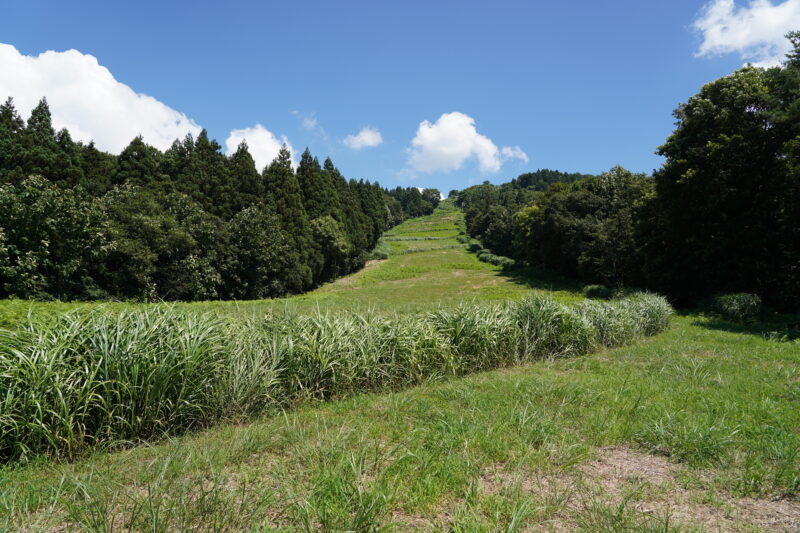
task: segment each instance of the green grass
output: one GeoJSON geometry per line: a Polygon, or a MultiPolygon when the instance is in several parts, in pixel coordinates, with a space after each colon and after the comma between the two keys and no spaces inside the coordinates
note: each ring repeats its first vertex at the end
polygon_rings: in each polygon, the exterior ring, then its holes
{"type": "MultiPolygon", "coordinates": [[[[55,529],[167,531],[177,530],[390,531],[639,531],[794,530],[786,521],[771,524],[765,517],[797,516],[800,488],[800,344],[773,330],[785,322],[734,324],[692,313],[673,318],[671,329],[630,346],[599,350],[579,357],[547,359],[388,393],[367,393],[325,403],[310,399],[303,405],[247,423],[231,423],[153,444],[112,452],[100,450],[70,465],[40,460],[25,466],[0,467],[0,529],[38,531],[55,529]],[[639,476],[596,479],[591,466],[609,460],[608,449],[623,450],[626,458],[654,460],[672,472],[666,481],[653,478],[644,467],[639,476]]],[[[315,316],[318,309],[336,314],[346,310],[452,313],[454,305],[495,300],[515,300],[550,289],[558,302],[579,304],[559,322],[564,328],[577,327],[582,319],[601,331],[606,346],[620,343],[636,325],[583,300],[578,286],[533,269],[504,273],[457,248],[396,255],[311,293],[279,301],[186,304],[225,317],[268,313],[315,316]]],[[[427,234],[422,229],[452,225],[453,244],[462,218],[446,205],[428,219],[410,221],[390,233],[413,237],[427,234]]],[[[18,323],[30,304],[7,301],[2,308],[6,323],[18,323]]],[[[35,314],[75,308],[77,304],[34,304],[35,314]]],[[[464,316],[457,331],[470,331],[464,316]]],[[[471,337],[463,334],[458,342],[468,345],[471,337]]],[[[503,352],[501,343],[486,353],[503,352]]]]}
{"type": "Polygon", "coordinates": [[[9,469],[0,476],[0,515],[9,515],[12,529],[81,523],[88,530],[131,526],[141,530],[176,530],[194,526],[213,531],[235,526],[366,531],[375,528],[404,531],[412,524],[427,524],[427,528],[471,531],[546,529],[555,520],[584,531],[665,531],[657,517],[636,511],[635,502],[673,498],[676,489],[653,486],[638,490],[627,507],[589,498],[590,489],[568,487],[567,478],[580,475],[580,466],[598,454],[598,448],[621,444],[639,452],[665,455],[679,470],[674,485],[714,509],[720,496],[795,497],[800,487],[798,472],[800,369],[797,345],[709,328],[695,317],[679,317],[671,330],[641,343],[580,358],[550,360],[390,394],[367,394],[337,402],[308,406],[245,425],[229,425],[154,446],[97,455],[71,465],[44,464],[9,469]],[[489,471],[504,481],[492,491],[485,487],[489,471]]]}

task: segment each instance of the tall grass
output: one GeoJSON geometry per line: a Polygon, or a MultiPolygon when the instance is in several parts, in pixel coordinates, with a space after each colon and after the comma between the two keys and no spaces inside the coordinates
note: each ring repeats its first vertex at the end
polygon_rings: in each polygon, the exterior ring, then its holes
{"type": "Polygon", "coordinates": [[[359,392],[398,389],[423,382],[526,362],[539,358],[585,354],[601,346],[617,346],[666,329],[672,310],[662,297],[640,294],[610,302],[585,302],[569,308],[543,295],[501,305],[472,305],[415,315],[387,316],[349,313],[285,316],[234,321],[162,307],[116,313],[101,309],[89,312],[70,312],[48,319],[33,319],[17,330],[0,332],[0,460],[24,460],[40,455],[70,460],[96,445],[147,440],[307,400],[325,400],[359,392]]]}

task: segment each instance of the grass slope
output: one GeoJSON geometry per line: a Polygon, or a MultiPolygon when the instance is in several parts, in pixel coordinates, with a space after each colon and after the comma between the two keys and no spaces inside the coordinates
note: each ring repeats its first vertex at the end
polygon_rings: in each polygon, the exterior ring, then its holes
{"type": "MultiPolygon", "coordinates": [[[[243,425],[227,425],[152,446],[93,456],[73,464],[42,463],[0,470],[0,529],[19,530],[277,530],[596,531],[797,531],[800,523],[800,350],[796,343],[782,342],[758,334],[758,327],[741,328],[695,315],[677,317],[670,331],[630,346],[578,358],[544,361],[517,368],[488,372],[390,394],[366,394],[340,401],[312,405],[243,425]]],[[[285,300],[238,304],[189,304],[222,312],[249,313],[291,307],[294,311],[363,307],[410,311],[475,299],[515,298],[552,285],[559,300],[580,300],[567,284],[522,273],[512,278],[455,247],[399,254],[410,249],[454,245],[461,215],[445,206],[430,217],[407,222],[385,236],[396,253],[360,272],[305,295],[285,300]],[[448,238],[418,239],[448,230],[448,238]]],[[[69,304],[35,305],[37,312],[69,304]]]]}

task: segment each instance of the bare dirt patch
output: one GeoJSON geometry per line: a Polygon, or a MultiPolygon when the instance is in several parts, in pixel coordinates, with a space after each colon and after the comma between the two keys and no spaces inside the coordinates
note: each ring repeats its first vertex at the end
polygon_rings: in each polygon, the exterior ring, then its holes
{"type": "Polygon", "coordinates": [[[479,480],[480,489],[487,494],[497,494],[514,486],[528,493],[540,504],[552,509],[551,519],[537,525],[557,531],[570,531],[579,523],[591,522],[591,514],[596,511],[598,505],[617,510],[622,503],[633,514],[645,520],[649,517],[662,520],[667,516],[671,524],[696,527],[715,532],[771,531],[788,532],[800,532],[800,501],[782,499],[776,500],[732,497],[726,493],[713,493],[683,486],[677,478],[681,467],[661,457],[641,453],[626,447],[608,447],[599,449],[595,459],[586,462],[569,471],[563,471],[547,474],[510,472],[501,465],[485,470],[479,480]]]}

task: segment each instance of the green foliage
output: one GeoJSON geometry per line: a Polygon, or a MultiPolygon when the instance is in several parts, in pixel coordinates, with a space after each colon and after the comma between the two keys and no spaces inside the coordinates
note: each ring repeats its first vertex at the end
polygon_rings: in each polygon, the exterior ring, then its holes
{"type": "Polygon", "coordinates": [[[97,202],[79,189],[63,189],[40,177],[31,177],[17,185],[0,185],[0,291],[3,296],[50,299],[79,295],[85,297],[98,296],[98,289],[93,279],[93,274],[98,262],[103,260],[110,246],[104,234],[106,219],[97,202]]]}
{"type": "Polygon", "coordinates": [[[491,185],[487,182],[465,189],[457,194],[455,204],[464,209],[467,230],[470,235],[480,240],[484,246],[496,254],[516,258],[520,256],[514,245],[515,229],[513,223],[513,215],[520,209],[534,200],[540,192],[546,190],[551,184],[561,182],[566,183],[589,177],[589,175],[565,173],[544,169],[535,172],[524,174],[508,183],[498,186],[491,185]]]}
{"type": "Polygon", "coordinates": [[[438,206],[441,196],[440,192],[436,189],[429,188],[420,190],[414,187],[406,188],[397,187],[396,189],[387,191],[389,195],[398,201],[404,213],[411,217],[423,216],[432,213],[434,209],[438,206]]]}
{"type": "Polygon", "coordinates": [[[138,440],[159,437],[165,433],[201,425],[213,419],[218,379],[225,368],[226,357],[220,324],[209,316],[192,316],[165,309],[116,314],[100,312],[87,314],[70,313],[32,323],[17,331],[3,331],[0,346],[0,379],[4,393],[0,426],[0,455],[6,459],[23,459],[44,453],[71,460],[89,447],[108,440],[138,440]]]}
{"type": "Polygon", "coordinates": [[[798,171],[797,105],[800,100],[800,69],[791,59],[784,68],[763,69],[748,66],[706,85],[676,111],[677,127],[658,152],[668,159],[655,176],[657,185],[656,211],[647,251],[652,260],[651,285],[688,302],[719,292],[752,292],[760,294],[772,305],[788,309],[800,306],[800,246],[800,181],[798,171]]]}
{"type": "MultiPolygon", "coordinates": [[[[42,454],[70,460],[101,443],[146,440],[210,424],[214,421],[309,399],[328,399],[360,392],[402,388],[419,383],[542,358],[585,354],[600,345],[617,345],[666,329],[671,310],[664,300],[649,294],[609,303],[567,307],[546,296],[532,296],[520,302],[493,306],[466,306],[419,315],[335,314],[269,316],[238,321],[225,321],[212,314],[185,313],[172,306],[118,313],[100,308],[88,313],[77,311],[29,320],[22,328],[0,331],[0,389],[4,391],[0,421],[0,459],[26,460],[42,454]]],[[[250,213],[242,224],[255,216],[272,216],[264,213],[250,213]]]]}
{"type": "Polygon", "coordinates": [[[667,160],[651,179],[616,167],[596,178],[545,171],[524,175],[500,187],[486,183],[460,191],[456,203],[464,208],[468,233],[497,255],[504,255],[591,283],[600,283],[614,287],[643,286],[662,292],[682,303],[693,303],[719,292],[751,292],[761,294],[767,303],[781,310],[795,310],[800,304],[800,142],[798,128],[800,93],[800,34],[793,32],[786,36],[793,46],[783,67],[766,69],[749,66],[710,83],[676,110],[677,128],[658,151],[667,160]]]}
{"type": "Polygon", "coordinates": [[[708,303],[708,308],[711,312],[728,320],[739,322],[746,322],[755,320],[758,316],[761,310],[762,300],[758,295],[747,293],[731,293],[713,296],[708,303]]]}
{"type": "Polygon", "coordinates": [[[493,254],[489,250],[485,249],[479,249],[476,253],[478,259],[483,262],[491,264],[497,266],[501,266],[507,268],[513,267],[515,265],[515,261],[510,258],[493,254]]]}
{"type": "Polygon", "coordinates": [[[584,287],[581,292],[586,298],[599,299],[611,299],[614,295],[614,290],[604,285],[595,284],[591,284],[584,287]]]}
{"type": "Polygon", "coordinates": [[[252,206],[238,213],[229,224],[230,238],[231,261],[226,273],[225,282],[228,287],[225,294],[232,299],[258,299],[285,295],[290,289],[283,283],[283,273],[292,268],[289,252],[291,245],[277,216],[267,208],[260,206],[252,206]]]}
{"type": "Polygon", "coordinates": [[[383,260],[388,259],[392,252],[391,247],[388,243],[384,242],[379,242],[377,246],[373,249],[370,255],[370,259],[379,260],[383,260]]]}
{"type": "Polygon", "coordinates": [[[638,213],[652,193],[653,181],[642,174],[633,174],[619,166],[599,176],[570,184],[553,186],[540,196],[529,206],[521,210],[515,218],[520,253],[527,261],[585,281],[598,282],[615,286],[638,283],[643,276],[636,238],[638,213]]]}

